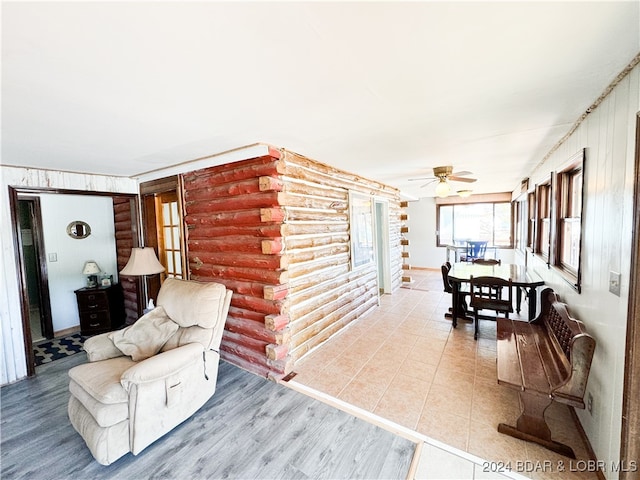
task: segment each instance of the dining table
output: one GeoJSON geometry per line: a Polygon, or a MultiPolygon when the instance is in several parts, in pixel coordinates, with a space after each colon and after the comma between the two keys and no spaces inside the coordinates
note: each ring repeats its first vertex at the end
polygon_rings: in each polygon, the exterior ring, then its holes
{"type": "Polygon", "coordinates": [[[534,321],[537,309],[537,288],[544,285],[544,279],[534,271],[521,264],[500,264],[490,265],[467,262],[459,262],[453,264],[447,275],[452,288],[452,326],[456,328],[458,317],[462,318],[466,317],[467,312],[463,311],[463,303],[460,298],[461,286],[465,283],[469,283],[472,276],[477,277],[490,276],[512,281],[512,285],[516,290],[516,310],[519,314],[523,289],[527,296],[529,321],[534,321]]]}

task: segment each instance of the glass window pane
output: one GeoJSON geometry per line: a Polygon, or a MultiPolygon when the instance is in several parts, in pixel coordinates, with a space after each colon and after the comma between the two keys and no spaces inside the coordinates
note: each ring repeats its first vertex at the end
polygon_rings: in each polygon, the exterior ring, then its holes
{"type": "Polygon", "coordinates": [[[177,224],[179,218],[178,213],[178,203],[173,201],[170,205],[171,210],[171,214],[172,224],[175,225],[177,224]]]}
{"type": "Polygon", "coordinates": [[[167,270],[168,272],[172,273],[176,270],[174,270],[173,253],[172,251],[168,251],[166,252],[167,270]]]}
{"type": "Polygon", "coordinates": [[[163,225],[171,224],[170,223],[170,205],[166,203],[162,203],[162,217],[163,225]]]}
{"type": "Polygon", "coordinates": [[[451,245],[454,243],[453,226],[453,206],[441,206],[439,210],[439,241],[441,245],[451,245]]]}
{"type": "Polygon", "coordinates": [[[173,239],[172,248],[175,249],[179,249],[180,247],[180,231],[178,227],[173,227],[172,229],[173,235],[173,239]]]}
{"type": "Polygon", "coordinates": [[[176,251],[174,256],[175,260],[174,262],[175,266],[175,270],[174,270],[176,274],[182,274],[182,267],[180,251],[176,251]]]}
{"type": "Polygon", "coordinates": [[[163,230],[163,240],[165,249],[172,249],[174,248],[172,240],[172,231],[171,227],[164,227],[163,230]]]}

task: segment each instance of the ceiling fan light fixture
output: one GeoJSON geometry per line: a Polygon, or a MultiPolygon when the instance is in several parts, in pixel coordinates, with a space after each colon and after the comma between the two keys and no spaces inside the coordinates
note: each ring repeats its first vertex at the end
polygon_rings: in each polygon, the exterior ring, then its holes
{"type": "Polygon", "coordinates": [[[465,198],[469,197],[472,193],[472,190],[468,190],[468,189],[466,190],[458,190],[457,192],[459,196],[465,198]]]}
{"type": "Polygon", "coordinates": [[[445,179],[440,179],[439,183],[438,184],[435,189],[435,192],[437,196],[442,198],[447,197],[450,192],[450,186],[446,181],[445,179]]]}

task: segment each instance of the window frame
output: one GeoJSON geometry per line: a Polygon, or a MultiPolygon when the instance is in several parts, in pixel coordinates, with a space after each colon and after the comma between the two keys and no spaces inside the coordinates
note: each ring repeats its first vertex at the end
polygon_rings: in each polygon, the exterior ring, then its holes
{"type": "Polygon", "coordinates": [[[561,170],[556,173],[557,192],[555,197],[556,207],[555,229],[556,233],[553,244],[554,253],[551,264],[558,273],[580,293],[581,289],[583,236],[586,178],[585,173],[586,157],[584,148],[568,160],[561,170]],[[577,243],[577,268],[566,262],[563,252],[565,230],[564,229],[567,219],[571,219],[573,223],[578,223],[579,239],[577,243]],[[579,193],[579,199],[575,195],[577,186],[579,193]],[[577,209],[580,215],[574,215],[577,209]],[[580,185],[575,185],[577,180],[580,185]],[[576,207],[575,202],[580,202],[576,207]]]}
{"type": "MultiPolygon", "coordinates": [[[[452,215],[455,220],[455,207],[458,207],[479,204],[491,204],[493,209],[493,215],[495,220],[495,204],[509,204],[510,211],[509,220],[509,244],[496,246],[499,249],[513,249],[515,244],[514,233],[514,209],[514,203],[511,198],[497,199],[481,198],[479,195],[478,198],[465,199],[462,201],[455,199],[451,201],[447,199],[437,200],[436,203],[436,247],[445,247],[450,244],[441,242],[441,207],[453,207],[453,211],[452,215]]],[[[495,222],[494,220],[493,238],[490,243],[492,244],[495,237],[495,222]]],[[[453,238],[455,239],[455,234],[453,238]]]]}
{"type": "Polygon", "coordinates": [[[551,250],[553,241],[553,233],[552,229],[553,223],[553,206],[554,202],[553,191],[553,174],[551,174],[547,180],[540,184],[536,185],[535,192],[536,201],[535,210],[536,217],[535,226],[534,249],[533,253],[537,254],[549,264],[551,257],[551,250]],[[547,233],[545,236],[545,225],[547,233]]]}

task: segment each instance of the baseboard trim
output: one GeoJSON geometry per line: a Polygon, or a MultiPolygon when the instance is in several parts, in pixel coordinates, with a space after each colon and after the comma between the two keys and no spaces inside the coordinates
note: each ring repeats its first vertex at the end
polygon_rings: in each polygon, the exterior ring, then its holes
{"type": "Polygon", "coordinates": [[[80,331],[80,329],[79,324],[78,326],[72,327],[58,331],[54,331],[54,338],[65,337],[80,331]]]}

